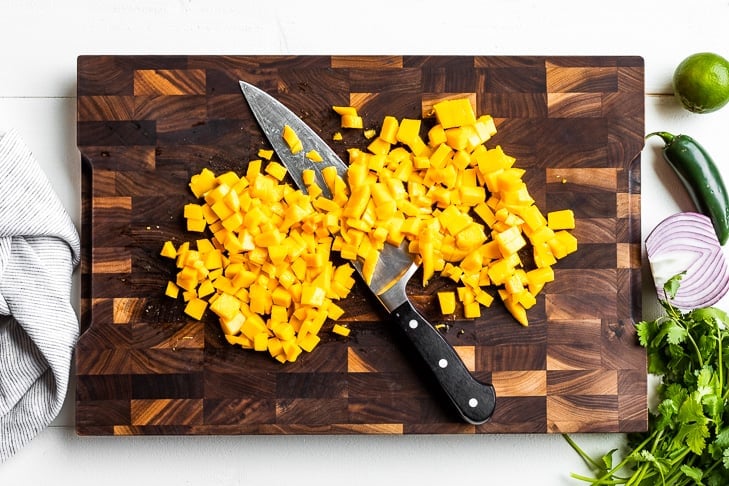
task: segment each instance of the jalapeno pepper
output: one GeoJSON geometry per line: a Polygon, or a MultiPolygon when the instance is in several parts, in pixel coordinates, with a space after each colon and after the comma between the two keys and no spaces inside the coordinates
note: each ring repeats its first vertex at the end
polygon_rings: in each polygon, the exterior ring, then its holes
{"type": "Polygon", "coordinates": [[[710,156],[697,141],[686,135],[673,135],[667,132],[654,132],[647,135],[646,138],[657,135],[664,141],[663,156],[682,182],[696,206],[698,211],[710,218],[720,244],[724,245],[729,237],[729,198],[720,173],[710,156]]]}

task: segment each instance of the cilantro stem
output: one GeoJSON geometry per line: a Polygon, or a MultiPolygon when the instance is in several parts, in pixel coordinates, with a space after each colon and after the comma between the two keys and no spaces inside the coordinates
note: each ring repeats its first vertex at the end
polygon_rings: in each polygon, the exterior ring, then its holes
{"type": "Polygon", "coordinates": [[[679,483],[674,483],[675,477],[679,475],[683,474],[679,467],[682,465],[689,465],[694,462],[692,457],[687,462],[683,462],[684,458],[691,452],[690,448],[684,446],[680,454],[671,460],[671,468],[670,473],[666,477],[666,484],[681,484],[679,483]]]}
{"type": "MultiPolygon", "coordinates": [[[[724,390],[723,367],[723,335],[720,328],[718,319],[712,319],[714,326],[718,343],[717,344],[717,360],[718,362],[717,369],[719,385],[719,390],[724,390]]],[[[721,398],[726,399],[727,393],[729,393],[729,389],[721,398]]]]}
{"type": "Polygon", "coordinates": [[[615,475],[617,471],[619,471],[629,464],[633,460],[632,456],[644,448],[652,441],[654,441],[653,450],[657,445],[658,443],[663,431],[661,431],[652,434],[633,449],[630,454],[627,454],[620,463],[607,472],[595,482],[593,482],[593,485],[611,484],[631,484],[633,478],[635,474],[629,479],[627,481],[624,479],[620,482],[615,483],[610,481],[615,475]]]}
{"type": "Polygon", "coordinates": [[[715,461],[708,467],[704,470],[704,475],[708,477],[708,473],[712,471],[717,467],[720,465],[723,465],[723,463],[719,461],[715,461]]]}
{"type": "MultiPolygon", "coordinates": [[[[651,454],[655,453],[656,449],[659,444],[665,429],[661,429],[656,432],[652,433],[649,437],[636,447],[633,452],[626,459],[631,457],[632,455],[641,451],[648,443],[652,442],[652,446],[650,450],[651,454]]],[[[641,483],[652,463],[645,462],[641,466],[625,484],[628,485],[641,483]]]]}
{"type": "Polygon", "coordinates": [[[602,465],[595,460],[582,449],[578,445],[568,434],[562,434],[562,436],[568,443],[578,454],[583,460],[587,466],[593,469],[601,469],[602,465]]]}
{"type": "Polygon", "coordinates": [[[703,358],[702,356],[699,348],[692,336],[690,332],[688,334],[687,332],[687,337],[693,348],[696,353],[699,365],[698,368],[699,369],[703,368],[703,358]]]}
{"type": "Polygon", "coordinates": [[[603,485],[615,485],[626,484],[625,479],[621,478],[615,479],[604,479],[596,480],[592,478],[574,473],[572,473],[571,477],[578,480],[589,482],[594,486],[603,485]]]}
{"type": "MultiPolygon", "coordinates": [[[[615,477],[616,472],[623,468],[628,462],[628,456],[616,466],[609,470],[606,470],[603,464],[594,459],[578,446],[576,442],[567,434],[561,434],[568,443],[578,454],[583,460],[588,467],[596,471],[606,471],[605,475],[597,479],[588,477],[574,473],[570,476],[581,481],[590,482],[593,486],[600,485],[608,485],[625,484],[626,478],[615,477]]],[[[635,449],[639,450],[649,442],[650,437],[635,449]]]]}

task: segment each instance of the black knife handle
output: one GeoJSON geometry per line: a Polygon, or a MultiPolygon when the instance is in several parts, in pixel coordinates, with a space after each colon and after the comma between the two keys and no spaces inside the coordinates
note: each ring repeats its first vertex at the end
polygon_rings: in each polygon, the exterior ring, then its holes
{"type": "Polygon", "coordinates": [[[412,305],[410,301],[406,301],[392,312],[391,315],[430,369],[443,389],[452,401],[463,419],[470,423],[478,425],[487,421],[494,411],[496,398],[494,388],[491,384],[482,383],[473,377],[454,349],[445,339],[412,305]]]}

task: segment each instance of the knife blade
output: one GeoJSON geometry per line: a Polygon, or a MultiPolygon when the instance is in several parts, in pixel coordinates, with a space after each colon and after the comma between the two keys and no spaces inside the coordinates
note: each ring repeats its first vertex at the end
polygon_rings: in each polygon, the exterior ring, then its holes
{"type": "MultiPolygon", "coordinates": [[[[486,422],[493,414],[496,398],[493,385],[474,379],[455,350],[435,328],[414,307],[407,296],[406,287],[408,281],[418,268],[407,248],[407,241],[397,247],[390,244],[384,245],[370,282],[369,287],[411,343],[464,420],[477,425],[486,422]]],[[[307,124],[293,112],[274,97],[253,85],[241,80],[240,86],[245,98],[264,134],[300,190],[307,191],[302,176],[304,170],[312,169],[326,197],[331,197],[321,172],[324,167],[334,166],[341,177],[346,180],[347,166],[330,146],[307,124]],[[283,136],[283,129],[286,124],[296,133],[305,149],[293,154],[283,136]],[[323,162],[313,162],[306,157],[305,153],[313,148],[323,157],[323,162]]],[[[362,264],[357,261],[352,264],[362,277],[362,264]]]]}

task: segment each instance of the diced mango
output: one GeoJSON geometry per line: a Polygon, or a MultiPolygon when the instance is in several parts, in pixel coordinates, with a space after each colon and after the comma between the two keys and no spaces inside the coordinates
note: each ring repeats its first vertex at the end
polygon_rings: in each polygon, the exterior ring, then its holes
{"type": "Polygon", "coordinates": [[[396,117],[390,116],[385,116],[383,120],[381,129],[379,137],[380,138],[388,143],[393,145],[397,143],[397,132],[399,127],[399,123],[396,117]]]}
{"type": "Polygon", "coordinates": [[[359,129],[363,129],[363,118],[356,114],[356,109],[354,114],[350,113],[341,113],[341,128],[359,129]]]}
{"type": "Polygon", "coordinates": [[[494,297],[488,293],[482,290],[481,290],[476,293],[475,298],[477,302],[485,307],[490,307],[493,302],[494,297]]]}
{"type": "Polygon", "coordinates": [[[255,351],[264,352],[268,350],[268,341],[269,337],[267,333],[264,332],[260,332],[254,335],[253,342],[253,348],[255,351]]]}
{"type": "Polygon", "coordinates": [[[282,341],[284,342],[282,346],[284,354],[286,358],[289,362],[293,362],[297,360],[298,356],[301,354],[302,350],[293,340],[282,341]]]}
{"type": "Polygon", "coordinates": [[[228,171],[216,177],[216,181],[221,185],[226,185],[232,188],[234,186],[240,181],[240,177],[233,171],[228,171]]]}
{"type": "Polygon", "coordinates": [[[471,125],[476,124],[476,117],[469,99],[465,98],[446,100],[436,103],[433,108],[439,124],[445,129],[456,127],[471,125]]]}
{"type": "Polygon", "coordinates": [[[483,115],[478,118],[476,122],[473,126],[480,140],[480,143],[483,143],[487,141],[497,132],[493,118],[489,115],[483,115]]]}
{"type": "Polygon", "coordinates": [[[332,108],[341,118],[341,124],[342,128],[362,128],[364,125],[362,118],[357,112],[356,108],[352,106],[333,106],[332,108]]]}
{"type": "Polygon", "coordinates": [[[447,142],[445,130],[441,124],[435,124],[428,132],[428,145],[432,147],[437,147],[447,142]]]}
{"type": "Polygon", "coordinates": [[[165,241],[161,250],[160,255],[164,257],[175,259],[177,255],[177,250],[176,250],[172,241],[165,241]]]}
{"type": "Polygon", "coordinates": [[[509,226],[506,230],[499,232],[495,232],[494,239],[496,241],[503,256],[511,255],[516,253],[527,244],[520,230],[517,226],[509,226]]]}
{"type": "Polygon", "coordinates": [[[547,242],[556,258],[560,259],[576,251],[578,247],[577,239],[570,233],[564,230],[561,230],[556,232],[554,237],[547,242]]]}
{"type": "MultiPolygon", "coordinates": [[[[221,327],[225,335],[236,335],[239,333],[242,326],[245,321],[245,317],[242,313],[238,312],[229,319],[223,318],[220,319],[221,327]]],[[[214,303],[210,306],[214,305],[214,303]]]]}
{"type": "Polygon", "coordinates": [[[464,305],[464,317],[471,319],[475,318],[479,318],[481,315],[480,305],[478,301],[474,300],[474,301],[464,305]]]}
{"type": "MultiPolygon", "coordinates": [[[[274,357],[280,361],[295,361],[302,349],[295,341],[298,327],[288,323],[290,308],[312,309],[313,326],[309,326],[307,333],[318,330],[326,318],[339,319],[345,311],[330,300],[346,298],[354,283],[350,271],[342,272],[347,265],[328,271],[314,270],[328,267],[329,250],[322,252],[333,241],[326,227],[337,227],[337,223],[330,218],[310,218],[316,211],[311,198],[317,197],[286,189],[277,182],[285,176],[285,168],[276,162],[269,162],[263,171],[261,160],[251,161],[243,180],[230,171],[217,177],[211,172],[205,171],[194,180],[198,183],[209,182],[204,191],[198,188],[205,204],[187,205],[183,211],[188,221],[210,222],[213,239],[199,238],[194,251],[186,241],[177,250],[171,242],[164,244],[161,252],[170,258],[175,258],[179,269],[176,282],[170,282],[168,293],[175,297],[174,289],[183,288],[187,314],[200,319],[208,306],[218,317],[227,342],[247,348],[269,351],[269,336],[276,335],[280,345],[274,357]],[[298,254],[305,257],[297,274],[291,264],[298,254]],[[315,276],[317,283],[306,286],[306,292],[302,292],[303,284],[315,276]],[[276,332],[267,327],[266,320],[260,317],[270,314],[270,321],[276,332]],[[278,230],[285,221],[287,234],[278,230]],[[307,248],[317,250],[314,254],[306,255],[307,248]]],[[[309,334],[304,341],[305,348],[311,350],[319,340],[315,335],[309,334]]],[[[341,213],[341,207],[336,205],[332,209],[341,213]]],[[[269,154],[259,153],[267,160],[269,154]]]]}
{"type": "Polygon", "coordinates": [[[339,306],[331,301],[327,307],[327,317],[335,321],[340,319],[345,313],[344,309],[339,306]]]}
{"type": "Polygon", "coordinates": [[[201,197],[210,190],[217,185],[215,174],[209,169],[205,168],[198,174],[192,176],[189,186],[197,199],[201,197]]]}
{"type": "Polygon", "coordinates": [[[185,205],[184,208],[183,217],[187,219],[203,219],[203,215],[202,208],[199,204],[190,203],[185,205]]]}
{"type": "Polygon", "coordinates": [[[311,352],[322,339],[317,335],[312,333],[307,333],[298,339],[298,343],[302,350],[307,352],[311,352]]]}
{"type": "Polygon", "coordinates": [[[305,154],[306,158],[314,162],[323,162],[323,158],[319,152],[313,149],[311,150],[310,150],[305,154]]]}
{"type": "Polygon", "coordinates": [[[388,153],[390,149],[390,143],[381,138],[376,138],[367,147],[368,151],[375,155],[383,155],[388,153]]]}
{"type": "Polygon", "coordinates": [[[225,334],[225,338],[228,343],[232,345],[236,345],[240,346],[245,349],[253,349],[253,341],[245,336],[243,335],[231,335],[225,334]]]}
{"type": "Polygon", "coordinates": [[[326,298],[326,291],[323,289],[310,284],[304,283],[302,285],[301,304],[318,307],[323,306],[326,298]]]}
{"type": "Polygon", "coordinates": [[[351,106],[336,106],[336,105],[331,108],[335,111],[335,112],[341,116],[348,115],[356,116],[358,114],[356,108],[351,106]]]}
{"type": "Polygon", "coordinates": [[[207,225],[205,219],[187,219],[186,226],[187,230],[193,232],[203,232],[207,225]]]}
{"type": "Polygon", "coordinates": [[[408,145],[414,144],[419,136],[421,121],[417,119],[410,119],[406,118],[401,120],[400,124],[396,133],[396,140],[404,144],[408,145]]]}
{"type": "Polygon", "coordinates": [[[335,324],[332,329],[332,332],[341,336],[347,337],[350,333],[350,329],[349,328],[339,324],[335,324]]]}
{"type": "Polygon", "coordinates": [[[201,320],[204,313],[207,307],[207,302],[201,299],[196,298],[189,301],[186,306],[184,312],[193,318],[197,320],[201,320]]]}
{"type": "Polygon", "coordinates": [[[273,177],[279,181],[283,180],[287,172],[287,170],[284,166],[277,162],[271,162],[268,163],[265,169],[265,172],[273,177]]]}
{"type": "Polygon", "coordinates": [[[524,326],[528,326],[528,319],[527,315],[526,310],[523,305],[516,301],[508,297],[504,302],[505,305],[511,314],[518,322],[524,326]]]}
{"type": "Polygon", "coordinates": [[[440,309],[442,314],[454,314],[456,307],[456,302],[455,293],[450,291],[442,291],[437,293],[437,297],[439,302],[440,309]]]}
{"type": "Polygon", "coordinates": [[[471,250],[476,248],[486,242],[487,237],[486,236],[483,228],[480,224],[474,223],[470,223],[467,227],[462,230],[456,235],[456,244],[458,248],[466,250],[471,250]]]}
{"type": "MultiPolygon", "coordinates": [[[[231,319],[240,311],[240,301],[235,297],[227,293],[223,292],[219,296],[210,306],[210,310],[223,319],[231,319]]],[[[235,334],[230,332],[227,334],[235,334]]]]}
{"type": "MultiPolygon", "coordinates": [[[[211,239],[199,238],[195,248],[184,242],[177,250],[171,242],[162,246],[162,255],[175,259],[179,274],[171,285],[182,289],[188,315],[202,316],[208,305],[217,316],[227,342],[268,353],[279,362],[295,361],[302,351],[310,352],[321,341],[317,334],[327,319],[337,321],[345,311],[332,301],[347,297],[354,284],[351,264],[334,267],[329,259],[332,250],[347,260],[359,260],[366,280],[372,279],[384,243],[398,245],[404,240],[422,266],[423,286],[437,274],[456,284],[457,292],[443,290],[437,294],[443,314],[455,313],[457,297],[467,318],[476,318],[495,298],[483,288],[493,285],[505,306],[518,322],[527,326],[526,310],[536,305],[538,292],[555,277],[552,267],[557,260],[577,250],[577,240],[568,230],[574,228],[574,215],[568,210],[542,215],[523,180],[525,172],[501,147],[487,148],[484,143],[496,133],[495,120],[486,114],[476,118],[470,99],[465,98],[438,102],[433,109],[436,119],[424,142],[420,135],[423,120],[385,117],[379,131],[366,130],[367,148],[348,148],[350,167],[343,179],[332,166],[320,171],[333,198],[323,198],[313,170],[303,172],[307,195],[282,183],[287,169],[272,159],[274,153],[260,149],[241,177],[230,171],[217,176],[207,168],[191,178],[190,188],[201,201],[183,209],[190,230],[210,231],[211,239]],[[530,244],[535,268],[526,271],[519,255],[530,244]]],[[[344,128],[363,128],[363,120],[353,106],[334,107],[344,128]]],[[[286,125],[282,136],[293,152],[304,150],[298,136],[286,125]]],[[[321,157],[311,150],[305,155],[316,162],[321,157]]]]}
{"type": "Polygon", "coordinates": [[[180,288],[173,282],[172,281],[168,281],[166,286],[165,295],[174,299],[178,298],[180,288]]]}
{"type": "Polygon", "coordinates": [[[574,212],[570,209],[563,209],[565,210],[553,211],[547,214],[548,227],[555,231],[559,230],[574,229],[575,225],[574,212]]]}
{"type": "Polygon", "coordinates": [[[288,124],[283,127],[282,137],[287,144],[293,155],[303,150],[303,145],[297,134],[294,131],[288,124]]]}
{"type": "Polygon", "coordinates": [[[294,339],[295,335],[295,331],[292,325],[287,322],[281,323],[276,323],[271,326],[271,329],[276,337],[285,342],[294,339]]]}
{"type": "Polygon", "coordinates": [[[265,160],[271,160],[274,154],[274,150],[266,149],[260,148],[257,153],[258,157],[259,157],[265,160]]]}

